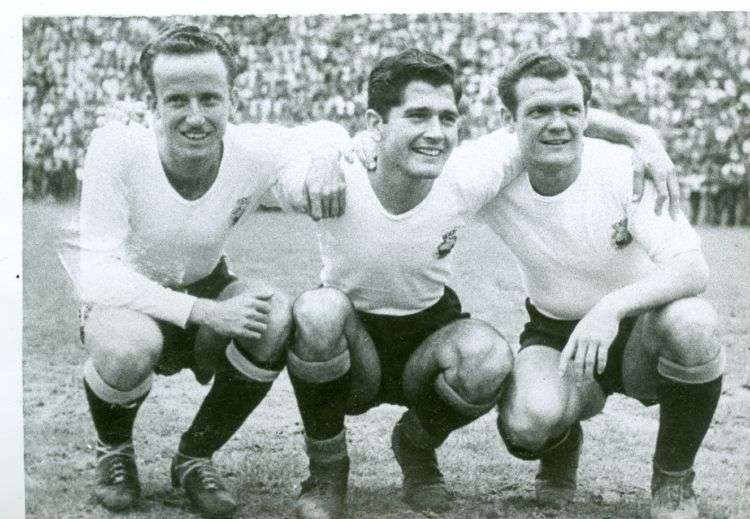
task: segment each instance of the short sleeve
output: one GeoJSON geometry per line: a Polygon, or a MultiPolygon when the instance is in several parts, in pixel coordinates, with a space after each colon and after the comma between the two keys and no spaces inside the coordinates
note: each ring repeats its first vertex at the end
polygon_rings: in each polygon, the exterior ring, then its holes
{"type": "Polygon", "coordinates": [[[654,210],[656,198],[656,190],[652,183],[647,181],[644,186],[644,195],[641,201],[637,203],[629,203],[627,208],[628,220],[628,227],[634,238],[646,251],[650,258],[657,264],[664,262],[679,254],[690,251],[701,251],[701,241],[696,231],[689,223],[683,214],[679,214],[676,220],[673,220],[665,208],[660,215],[656,215],[654,210]]]}
{"type": "Polygon", "coordinates": [[[476,139],[467,141],[459,145],[447,161],[443,174],[460,195],[468,213],[473,214],[490,201],[521,172],[518,157],[518,148],[515,136],[502,129],[476,139]]]}

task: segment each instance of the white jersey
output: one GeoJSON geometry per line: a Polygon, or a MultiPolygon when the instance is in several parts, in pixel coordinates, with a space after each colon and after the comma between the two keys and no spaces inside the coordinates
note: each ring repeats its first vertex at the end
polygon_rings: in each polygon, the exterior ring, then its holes
{"type": "Polygon", "coordinates": [[[654,214],[655,191],[651,183],[646,183],[644,199],[638,204],[632,204],[632,149],[599,140],[584,138],[582,168],[575,182],[559,195],[543,197],[534,191],[525,172],[514,178],[479,215],[498,234],[511,250],[520,268],[527,294],[534,305],[543,313],[553,318],[570,320],[582,318],[603,296],[650,274],[657,264],[686,251],[700,250],[700,239],[682,215],[676,222],[665,212],[659,217],[654,214]],[[627,243],[627,232],[632,236],[632,243],[627,243]]]}
{"type": "Polygon", "coordinates": [[[178,291],[209,274],[218,263],[230,232],[244,212],[255,209],[263,196],[281,175],[305,178],[299,170],[306,162],[300,158],[300,132],[272,125],[228,125],[223,141],[224,151],[217,177],[208,191],[197,200],[186,200],[174,190],[163,171],[154,131],[135,124],[113,123],[94,131],[86,157],[80,216],[81,267],[79,289],[83,300],[108,305],[129,308],[185,327],[196,298],[178,291]]]}
{"type": "MultiPolygon", "coordinates": [[[[499,148],[490,155],[476,154],[473,142],[468,142],[458,148],[450,158],[442,175],[436,179],[430,192],[417,206],[402,214],[391,214],[381,204],[370,183],[367,172],[359,163],[351,164],[342,161],[347,187],[347,208],[343,216],[318,222],[319,242],[323,265],[321,279],[322,285],[335,287],[346,293],[358,311],[388,315],[406,315],[422,311],[440,300],[452,272],[452,251],[462,227],[477,210],[496,194],[505,181],[506,175],[499,148]],[[481,161],[485,167],[478,167],[481,161]]],[[[486,137],[484,141],[499,145],[499,137],[486,137]]]]}

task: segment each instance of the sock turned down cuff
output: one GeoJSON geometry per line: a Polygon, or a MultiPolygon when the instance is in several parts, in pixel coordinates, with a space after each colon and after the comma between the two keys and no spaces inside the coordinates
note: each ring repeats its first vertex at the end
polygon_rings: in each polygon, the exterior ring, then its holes
{"type": "Polygon", "coordinates": [[[148,393],[152,385],[153,377],[153,372],[146,379],[133,389],[126,391],[119,390],[106,383],[101,377],[94,365],[92,359],[89,358],[84,365],[83,370],[83,377],[93,393],[102,400],[111,404],[126,405],[142,397],[148,393]]]}
{"type": "Polygon", "coordinates": [[[714,380],[721,376],[724,372],[726,363],[724,350],[722,347],[715,357],[711,360],[699,366],[683,366],[661,356],[658,361],[657,370],[660,375],[675,382],[689,384],[703,384],[714,380]]]}

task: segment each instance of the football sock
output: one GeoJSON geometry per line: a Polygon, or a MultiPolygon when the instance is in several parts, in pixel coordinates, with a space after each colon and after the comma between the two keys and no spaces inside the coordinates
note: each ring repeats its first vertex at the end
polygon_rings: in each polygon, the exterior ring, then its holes
{"type": "Polygon", "coordinates": [[[110,445],[118,445],[131,440],[134,421],[140,406],[150,391],[153,375],[150,375],[136,387],[126,391],[116,389],[103,380],[94,365],[92,360],[88,359],[83,368],[83,379],[86,396],[96,431],[99,439],[102,443],[110,445]]]}
{"type": "Polygon", "coordinates": [[[721,393],[722,377],[703,383],[692,383],[679,382],[660,375],[657,388],[660,405],[660,421],[654,458],[654,463],[660,470],[668,472],[678,472],[690,469],[711,422],[721,393]]]}
{"type": "Polygon", "coordinates": [[[404,432],[413,444],[426,449],[434,449],[440,446],[451,432],[468,424],[489,410],[493,406],[475,406],[465,401],[448,385],[441,373],[432,386],[422,395],[411,409],[405,413],[404,432]],[[406,415],[413,413],[421,427],[409,424],[413,420],[406,415]],[[457,399],[461,401],[463,405],[457,405],[457,399]],[[426,435],[420,433],[420,428],[424,431],[426,435]]]}
{"type": "Polygon", "coordinates": [[[118,445],[132,440],[133,425],[138,411],[148,393],[144,394],[127,404],[110,403],[99,397],[92,389],[88,382],[84,379],[84,388],[97,435],[101,442],[108,445],[118,445]]]}
{"type": "MultiPolygon", "coordinates": [[[[232,368],[227,367],[216,374],[211,388],[202,403],[190,427],[182,436],[178,451],[185,456],[201,458],[209,457],[227,442],[264,398],[273,384],[273,380],[253,380],[232,368]]],[[[282,366],[259,363],[253,361],[252,364],[259,373],[278,373],[282,366]]],[[[252,363],[243,355],[242,357],[248,363],[252,363]]]]}
{"type": "Polygon", "coordinates": [[[337,435],[331,438],[323,440],[316,440],[306,436],[305,441],[306,452],[311,463],[325,465],[335,463],[348,458],[345,430],[341,430],[337,435]]]}
{"type": "Polygon", "coordinates": [[[314,440],[324,440],[333,438],[342,432],[344,426],[347,402],[350,388],[350,360],[348,350],[328,361],[318,362],[304,361],[291,352],[288,356],[288,362],[290,378],[297,400],[300,413],[307,437],[314,440]]]}

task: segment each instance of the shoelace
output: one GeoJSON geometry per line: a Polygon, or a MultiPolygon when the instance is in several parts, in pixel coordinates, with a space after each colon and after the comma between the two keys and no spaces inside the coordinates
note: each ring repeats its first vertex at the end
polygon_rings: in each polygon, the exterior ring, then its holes
{"type": "Polygon", "coordinates": [[[196,470],[200,481],[203,488],[207,490],[215,490],[219,489],[219,477],[214,466],[209,458],[190,458],[182,456],[187,460],[179,464],[177,469],[180,473],[180,482],[184,487],[184,482],[189,473],[196,470]]]}
{"type": "Polygon", "coordinates": [[[126,459],[134,460],[134,452],[132,442],[127,442],[117,446],[110,446],[97,441],[96,450],[97,460],[99,464],[109,461],[107,469],[107,474],[108,478],[112,483],[117,484],[124,482],[128,474],[128,468],[126,463],[126,459]]]}

